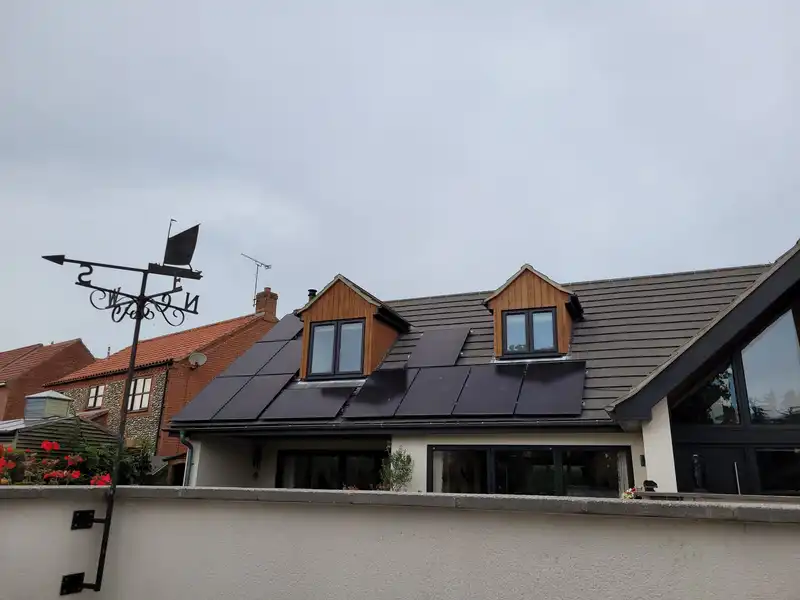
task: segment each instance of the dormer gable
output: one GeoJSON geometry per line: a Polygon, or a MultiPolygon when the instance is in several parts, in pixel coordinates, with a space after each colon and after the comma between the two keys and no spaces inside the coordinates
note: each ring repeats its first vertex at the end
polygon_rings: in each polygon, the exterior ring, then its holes
{"type": "Polygon", "coordinates": [[[294,313],[303,320],[303,343],[300,374],[301,379],[359,378],[367,376],[376,369],[399,335],[408,331],[410,325],[394,311],[374,296],[345,277],[339,274],[304,306],[294,313]]]}
{"type": "Polygon", "coordinates": [[[494,353],[496,358],[509,358],[533,356],[563,355],[569,352],[573,322],[582,320],[582,309],[576,294],[557,283],[528,264],[524,264],[516,273],[483,302],[493,314],[494,332],[494,353]]]}

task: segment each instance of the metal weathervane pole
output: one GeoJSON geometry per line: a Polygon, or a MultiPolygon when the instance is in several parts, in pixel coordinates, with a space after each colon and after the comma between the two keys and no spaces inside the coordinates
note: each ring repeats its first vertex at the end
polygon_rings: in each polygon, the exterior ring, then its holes
{"type": "Polygon", "coordinates": [[[201,280],[202,272],[193,270],[191,263],[198,237],[199,224],[171,237],[171,218],[163,264],[151,263],[145,269],[96,262],[69,259],[63,255],[47,255],[44,259],[59,265],[67,263],[79,265],[82,270],[77,277],[76,285],[91,289],[89,300],[93,307],[99,310],[109,310],[113,321],[119,323],[126,317],[134,320],[134,331],[120,414],[118,440],[110,486],[106,495],[106,513],[104,518],[94,518],[94,511],[76,511],[73,516],[72,529],[90,528],[93,523],[102,523],[104,527],[95,583],[85,583],[85,572],[62,576],[61,595],[76,593],[86,589],[97,591],[101,590],[115,497],[119,480],[121,459],[125,451],[125,429],[135,371],[137,350],[142,320],[153,320],[158,312],[170,326],[179,326],[184,322],[186,314],[198,314],[199,297],[186,291],[182,306],[173,305],[173,295],[182,292],[181,279],[201,280]],[[96,268],[141,273],[140,292],[135,296],[121,291],[121,288],[111,289],[94,285],[90,278],[96,268]],[[172,289],[149,295],[146,291],[149,275],[173,277],[172,289]]]}

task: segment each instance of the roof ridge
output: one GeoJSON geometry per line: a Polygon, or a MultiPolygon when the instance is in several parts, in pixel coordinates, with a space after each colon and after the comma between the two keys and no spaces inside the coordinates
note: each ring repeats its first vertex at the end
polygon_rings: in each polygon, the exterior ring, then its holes
{"type": "MultiPolygon", "coordinates": [[[[199,326],[154,337],[138,341],[140,344],[188,333],[216,326],[251,317],[258,317],[254,312],[253,314],[243,315],[236,317],[214,322],[199,326]]],[[[128,350],[130,350],[131,346],[126,346],[109,356],[98,360],[98,362],[110,358],[110,357],[128,350]]]]}
{"type": "Polygon", "coordinates": [[[390,304],[398,302],[412,301],[445,298],[451,298],[461,296],[470,296],[487,294],[491,294],[494,290],[478,290],[480,291],[467,292],[463,292],[448,294],[431,295],[427,296],[411,297],[402,298],[384,301],[385,304],[390,304]]]}
{"type": "Polygon", "coordinates": [[[683,275],[701,274],[758,268],[764,269],[770,267],[773,263],[766,263],[764,264],[754,264],[737,266],[701,269],[663,273],[656,273],[652,274],[590,280],[586,280],[571,282],[563,285],[573,286],[597,283],[606,283],[658,278],[663,277],[673,277],[683,275]]]}

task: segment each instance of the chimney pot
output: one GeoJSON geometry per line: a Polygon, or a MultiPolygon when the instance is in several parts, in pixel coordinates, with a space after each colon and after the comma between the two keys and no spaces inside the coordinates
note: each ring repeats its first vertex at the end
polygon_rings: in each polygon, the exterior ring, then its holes
{"type": "Polygon", "coordinates": [[[316,296],[318,291],[316,289],[310,288],[312,289],[308,289],[308,297],[309,301],[314,299],[316,296]]]}

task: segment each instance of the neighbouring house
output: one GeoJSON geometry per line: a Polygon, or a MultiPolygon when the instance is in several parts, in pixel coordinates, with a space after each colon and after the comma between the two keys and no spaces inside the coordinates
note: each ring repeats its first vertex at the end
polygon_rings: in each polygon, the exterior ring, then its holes
{"type": "Polygon", "coordinates": [[[25,410],[25,397],[44,390],[46,383],[90,364],[96,360],[80,339],[48,344],[36,344],[7,351],[0,352],[0,421],[4,420],[23,419],[25,410]]]}
{"type": "Polygon", "coordinates": [[[210,384],[171,422],[171,432],[190,440],[189,485],[306,488],[376,488],[387,448],[404,448],[414,461],[409,491],[590,496],[616,496],[629,486],[656,485],[658,491],[739,494],[799,494],[800,486],[800,242],[771,264],[574,283],[557,283],[527,264],[496,290],[384,302],[339,274],[320,293],[310,290],[307,304],[282,320],[210,384]]]}
{"type": "MultiPolygon", "coordinates": [[[[181,481],[185,450],[179,439],[167,435],[162,428],[202,389],[238,357],[266,334],[276,322],[277,294],[266,288],[257,294],[255,313],[142,341],[138,344],[135,378],[128,401],[128,415],[124,434],[128,443],[145,442],[153,447],[156,459],[169,460],[171,467],[169,481],[181,481]]],[[[99,420],[113,431],[118,431],[125,378],[130,360],[130,347],[51,381],[47,386],[71,397],[73,410],[77,413],[90,414],[102,410],[104,414],[99,420]]]]}
{"type": "Polygon", "coordinates": [[[82,443],[86,443],[97,446],[116,444],[116,436],[89,416],[72,414],[70,397],[52,390],[30,395],[26,398],[24,418],[0,421],[0,444],[10,446],[18,450],[39,451],[43,441],[57,441],[60,445],[60,450],[53,452],[57,455],[69,454],[82,443]]]}

